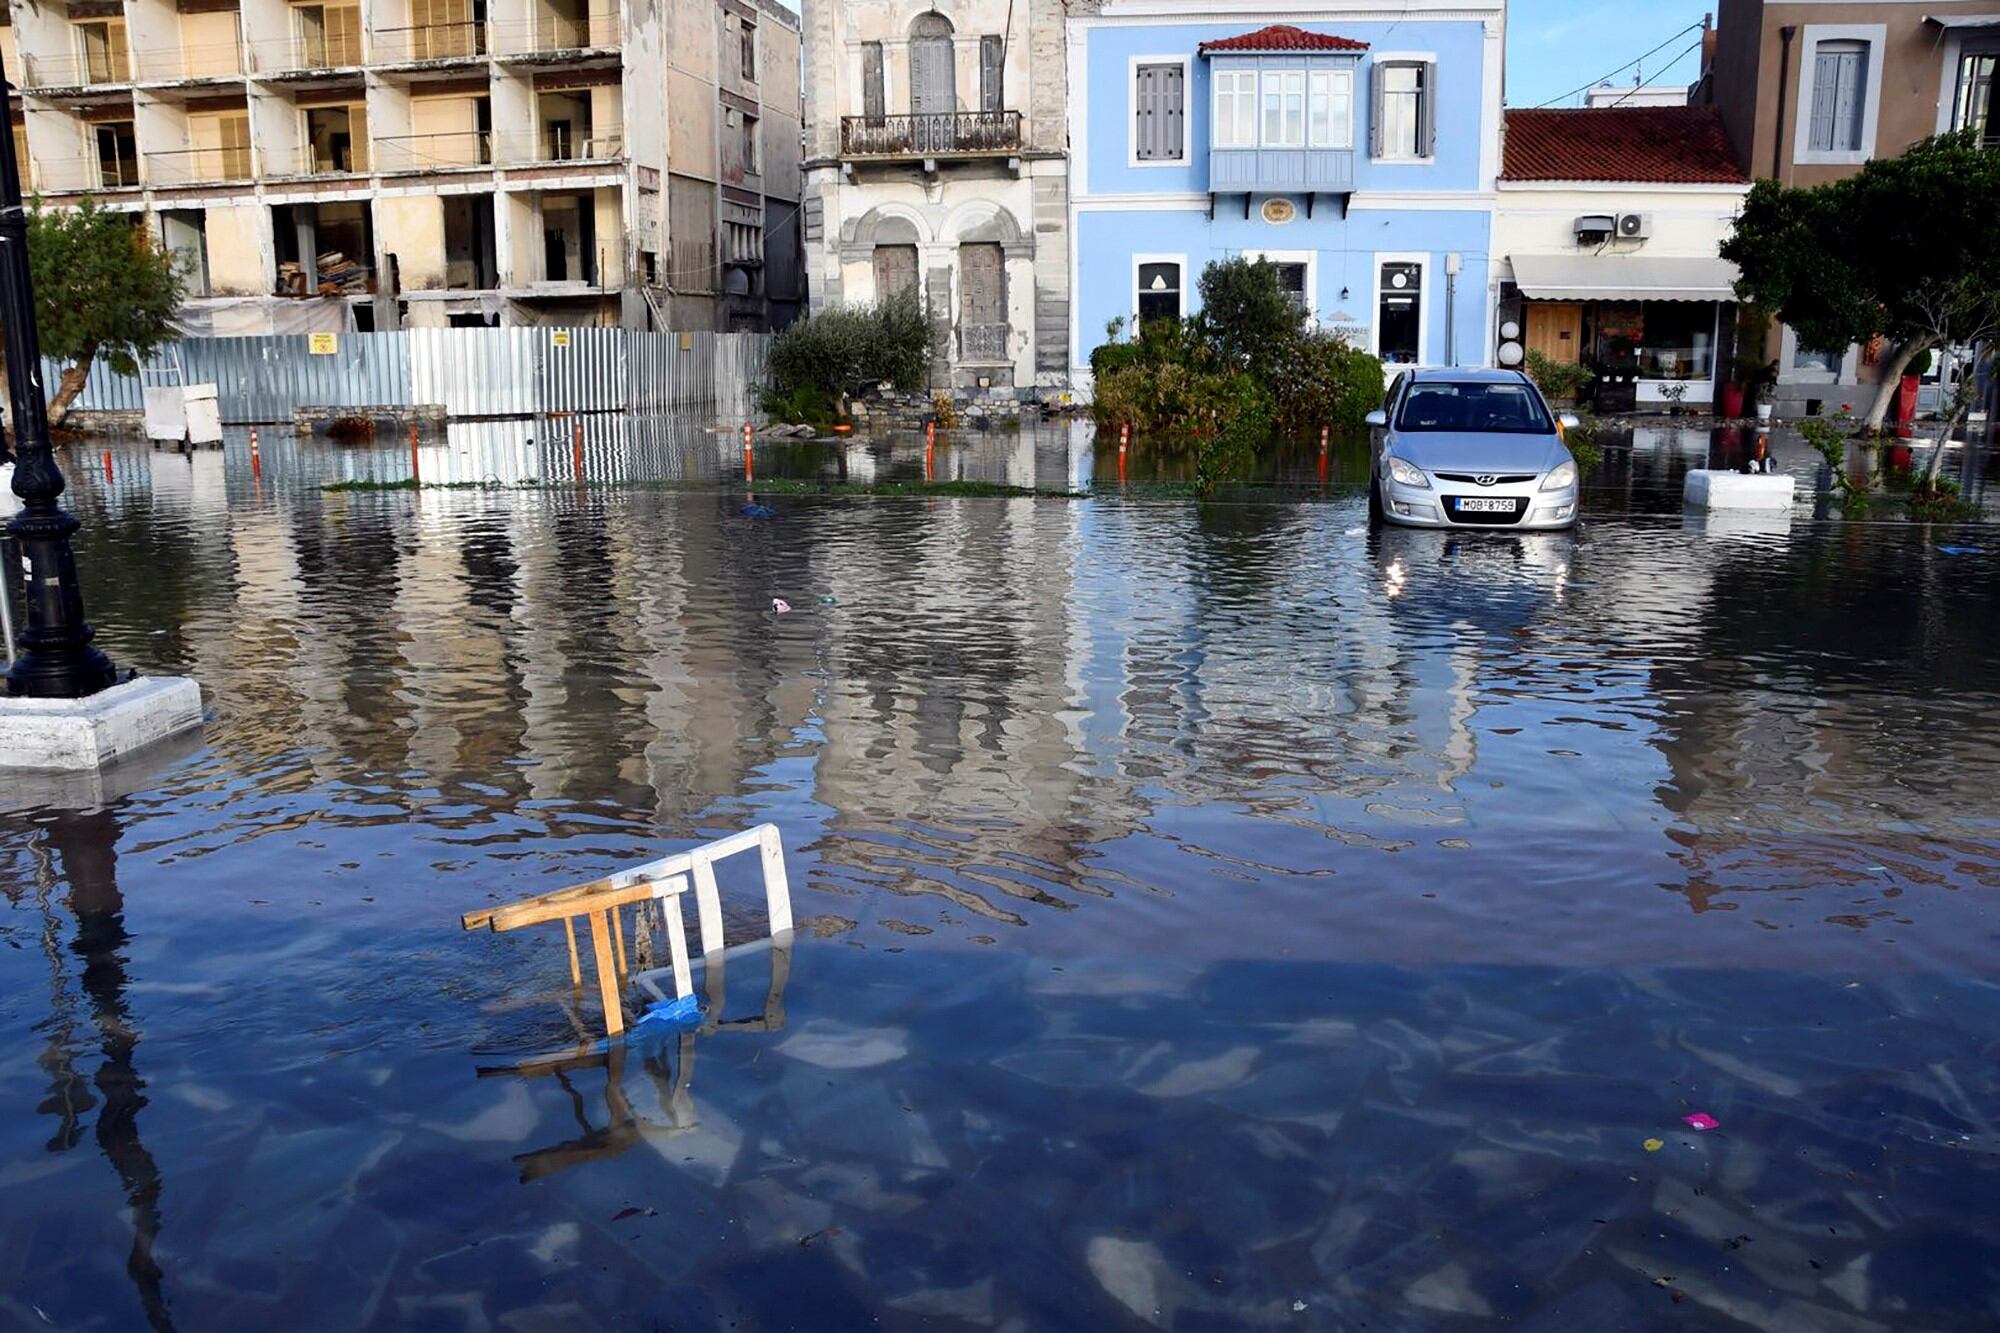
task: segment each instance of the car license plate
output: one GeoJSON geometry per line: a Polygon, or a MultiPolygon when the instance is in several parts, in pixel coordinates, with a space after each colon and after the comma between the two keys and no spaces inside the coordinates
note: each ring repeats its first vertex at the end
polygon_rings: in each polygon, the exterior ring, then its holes
{"type": "Polygon", "coordinates": [[[1509,498],[1461,497],[1454,500],[1457,512],[1502,513],[1514,513],[1517,501],[1509,498]]]}

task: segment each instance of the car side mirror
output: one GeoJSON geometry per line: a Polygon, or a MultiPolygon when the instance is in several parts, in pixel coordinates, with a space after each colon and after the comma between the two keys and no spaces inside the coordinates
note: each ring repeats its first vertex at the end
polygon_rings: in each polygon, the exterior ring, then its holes
{"type": "Polygon", "coordinates": [[[1388,421],[1386,412],[1379,410],[1368,412],[1365,418],[1365,424],[1371,428],[1381,428],[1386,427],[1388,421]]]}
{"type": "Polygon", "coordinates": [[[1558,414],[1557,420],[1559,424],[1565,431],[1578,429],[1581,424],[1580,418],[1575,413],[1566,412],[1558,414]]]}

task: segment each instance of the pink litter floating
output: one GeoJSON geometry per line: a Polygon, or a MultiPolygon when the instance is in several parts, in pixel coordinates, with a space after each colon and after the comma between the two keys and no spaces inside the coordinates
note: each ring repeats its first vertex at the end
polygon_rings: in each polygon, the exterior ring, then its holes
{"type": "Polygon", "coordinates": [[[775,613],[780,614],[785,614],[790,612],[792,608],[788,602],[781,598],[774,598],[772,602],[772,608],[775,613]]]}
{"type": "Polygon", "coordinates": [[[1719,1122],[1705,1112],[1699,1112],[1683,1117],[1684,1122],[1697,1131],[1706,1131],[1719,1128],[1719,1122]]]}

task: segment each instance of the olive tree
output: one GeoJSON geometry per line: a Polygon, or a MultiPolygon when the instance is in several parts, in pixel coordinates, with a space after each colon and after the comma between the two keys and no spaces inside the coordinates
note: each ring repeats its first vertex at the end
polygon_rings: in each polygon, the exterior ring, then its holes
{"type": "Polygon", "coordinates": [[[60,425],[84,387],[95,362],[102,359],[122,374],[136,373],[137,362],[179,335],[171,320],[184,295],[184,283],[172,257],[131,214],[110,211],[88,199],[77,208],[45,208],[38,200],[29,215],[28,251],[41,351],[65,366],[47,403],[50,424],[60,425]]]}

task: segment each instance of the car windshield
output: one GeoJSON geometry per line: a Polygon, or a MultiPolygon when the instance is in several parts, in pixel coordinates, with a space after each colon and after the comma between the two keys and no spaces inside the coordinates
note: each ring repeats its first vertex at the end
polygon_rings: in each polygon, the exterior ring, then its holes
{"type": "Polygon", "coordinates": [[[1407,432],[1467,432],[1546,435],[1555,429],[1538,397],[1527,384],[1513,383],[1426,381],[1411,386],[1402,406],[1395,428],[1407,432]]]}

